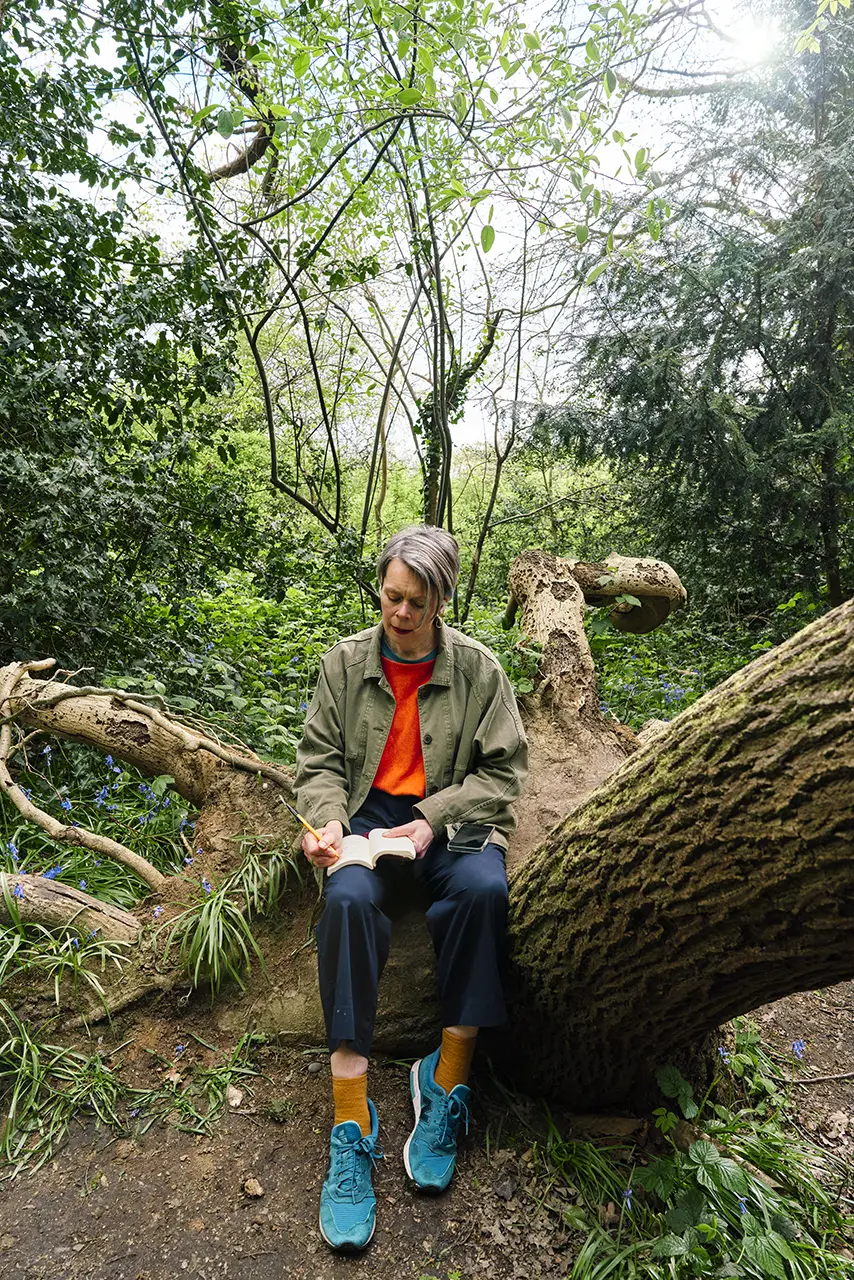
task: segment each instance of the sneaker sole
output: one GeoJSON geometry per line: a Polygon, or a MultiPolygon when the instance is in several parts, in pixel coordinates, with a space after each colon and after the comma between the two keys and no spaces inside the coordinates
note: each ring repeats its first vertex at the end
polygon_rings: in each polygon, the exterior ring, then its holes
{"type": "Polygon", "coordinates": [[[318,1224],[321,1236],[328,1246],[337,1253],[357,1253],[362,1251],[369,1244],[373,1237],[376,1227],[376,1218],[370,1234],[364,1245],[359,1245],[347,1244],[340,1245],[333,1244],[326,1235],[323,1229],[322,1223],[319,1218],[318,1224]]]}
{"type": "Polygon", "coordinates": [[[418,1074],[422,1059],[418,1059],[410,1070],[410,1089],[415,1116],[415,1123],[403,1150],[403,1158],[408,1177],[415,1182],[411,1167],[409,1155],[411,1143],[420,1120],[421,1106],[421,1097],[418,1074]]]}

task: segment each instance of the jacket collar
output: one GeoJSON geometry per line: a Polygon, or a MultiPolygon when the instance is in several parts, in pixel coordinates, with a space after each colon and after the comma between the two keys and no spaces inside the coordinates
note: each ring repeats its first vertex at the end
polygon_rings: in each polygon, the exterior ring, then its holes
{"type": "MultiPolygon", "coordinates": [[[[437,652],[432,674],[428,683],[445,686],[451,686],[453,674],[453,650],[448,630],[439,617],[436,621],[437,641],[437,652]]],[[[365,666],[363,678],[382,679],[384,674],[381,663],[381,644],[383,632],[381,621],[374,629],[370,648],[365,666]]]]}

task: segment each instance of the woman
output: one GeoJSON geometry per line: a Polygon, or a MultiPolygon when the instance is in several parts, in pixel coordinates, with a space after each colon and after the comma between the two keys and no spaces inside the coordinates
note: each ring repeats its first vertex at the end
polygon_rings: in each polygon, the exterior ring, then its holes
{"type": "MultiPolygon", "coordinates": [[[[507,906],[506,843],[514,824],[511,803],[518,796],[527,768],[527,744],[512,690],[499,663],[486,647],[441,622],[459,574],[458,546],[451,534],[431,526],[411,526],[391,538],[378,561],[382,623],[339,642],[322,659],[320,676],[297,754],[296,784],[299,807],[321,836],[305,835],[302,850],[317,868],[333,865],[345,830],[361,835],[378,826],[412,838],[417,860],[402,867],[424,885],[432,901],[426,917],[435,948],[444,1028],[440,1047],[413,1066],[410,1080],[416,1123],[403,1152],[408,1174],[420,1188],[442,1191],[452,1179],[459,1121],[466,1111],[467,1079],[479,1027],[501,1024],[506,1018],[501,982],[507,906]],[[475,855],[448,850],[448,829],[463,823],[485,824],[486,845],[475,855]]],[[[334,1108],[329,1171],[321,1193],[320,1229],[332,1248],[364,1248],[375,1230],[375,1199],[371,1182],[378,1127],[376,1109],[367,1096],[367,1068],[376,1011],[378,982],[388,955],[391,923],[383,911],[401,871],[388,857],[374,870],[347,865],[325,880],[325,907],[317,928],[319,980],[330,1051],[334,1108]]]]}

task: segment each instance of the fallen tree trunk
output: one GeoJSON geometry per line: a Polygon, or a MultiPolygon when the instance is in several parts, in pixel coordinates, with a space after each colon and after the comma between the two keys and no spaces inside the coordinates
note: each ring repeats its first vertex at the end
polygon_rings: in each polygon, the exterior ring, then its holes
{"type": "Polygon", "coordinates": [[[621,1101],[643,1089],[653,1067],[669,1060],[729,1018],[794,992],[854,977],[854,601],[826,615],[707,694],[625,762],[521,867],[512,881],[510,926],[513,944],[513,1061],[528,1085],[584,1110],[621,1101]]]}
{"type": "MultiPolygon", "coordinates": [[[[561,576],[550,607],[543,607],[550,562],[536,555],[515,581],[525,617],[525,588],[538,597],[545,676],[527,711],[535,734],[564,731],[550,764],[557,779],[577,768],[581,787],[588,743],[602,743],[599,773],[618,767],[606,783],[540,842],[511,878],[512,1014],[511,1062],[528,1086],[585,1110],[624,1101],[643,1088],[652,1070],[735,1014],[795,991],[854,975],[854,872],[850,857],[854,818],[854,602],[838,608],[707,695],[626,760],[631,743],[596,713],[595,684],[582,647],[567,641],[582,609],[561,576]],[[584,677],[584,695],[573,721],[570,681],[584,677]]],[[[61,685],[20,675],[0,712],[43,732],[57,732],[117,753],[152,773],[171,773],[179,791],[200,806],[197,834],[202,868],[213,880],[236,865],[236,834],[251,833],[289,843],[296,832],[278,797],[289,796],[289,770],[263,764],[130,703],[127,695],[74,694],[50,705],[61,685]]],[[[218,1023],[320,1042],[323,1037],[312,955],[306,944],[312,893],[287,897],[283,924],[258,930],[270,967],[270,980],[254,972],[245,997],[231,992],[213,1013],[218,1023]]],[[[401,923],[405,946],[395,945],[382,988],[377,1048],[409,1050],[435,1032],[435,1008],[426,997],[431,976],[424,927],[410,916],[401,923]]],[[[116,1005],[184,978],[178,969],[159,970],[143,930],[138,954],[115,993],[116,1005]]],[[[133,913],[141,923],[151,919],[153,903],[166,902],[165,924],[187,887],[177,876],[133,913]]],[[[534,832],[538,794],[534,786],[527,832],[534,832]]],[[[70,916],[82,906],[77,899],[66,904],[70,916]]]]}

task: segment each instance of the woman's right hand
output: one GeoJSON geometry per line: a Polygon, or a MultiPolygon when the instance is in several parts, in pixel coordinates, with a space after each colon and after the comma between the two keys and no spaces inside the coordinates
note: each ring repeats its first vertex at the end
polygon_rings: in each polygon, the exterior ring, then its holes
{"type": "Polygon", "coordinates": [[[309,861],[316,867],[325,868],[334,864],[340,855],[343,836],[343,828],[341,823],[337,821],[332,821],[319,830],[320,842],[309,831],[304,834],[302,842],[302,849],[309,861]]]}

